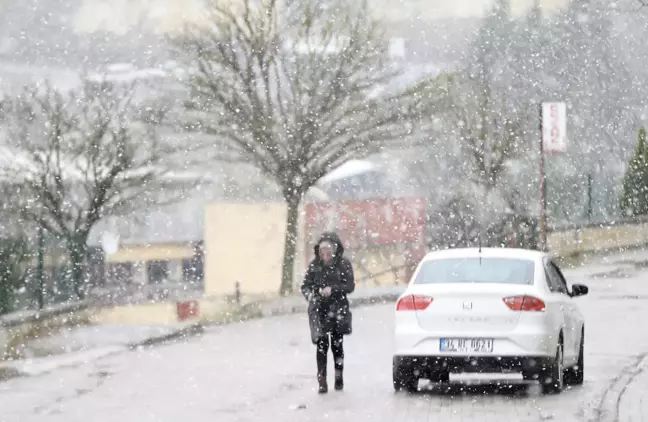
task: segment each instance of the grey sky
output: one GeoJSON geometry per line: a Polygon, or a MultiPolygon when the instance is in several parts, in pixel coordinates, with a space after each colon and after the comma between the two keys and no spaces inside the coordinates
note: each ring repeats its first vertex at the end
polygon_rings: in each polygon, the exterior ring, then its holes
{"type": "MultiPolygon", "coordinates": [[[[75,17],[74,24],[78,31],[89,32],[101,28],[117,32],[124,32],[131,26],[136,26],[148,17],[149,22],[158,30],[164,31],[174,28],[178,28],[188,20],[199,20],[201,16],[200,9],[196,0],[84,0],[82,6],[75,17]]],[[[371,0],[375,6],[374,10],[390,20],[401,21],[416,19],[429,20],[459,17],[473,17],[480,16],[492,4],[492,0],[371,0]]],[[[515,16],[521,14],[529,9],[535,0],[511,0],[512,11],[515,16]]],[[[554,10],[561,5],[565,4],[568,0],[539,0],[542,7],[548,10],[554,10]]]]}

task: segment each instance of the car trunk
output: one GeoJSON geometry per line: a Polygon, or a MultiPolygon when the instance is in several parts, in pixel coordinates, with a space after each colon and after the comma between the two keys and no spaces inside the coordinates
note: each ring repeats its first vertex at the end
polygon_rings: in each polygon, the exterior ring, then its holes
{"type": "Polygon", "coordinates": [[[517,327],[521,313],[513,311],[502,301],[505,297],[529,294],[530,285],[494,284],[458,283],[418,286],[411,293],[433,297],[433,302],[424,310],[415,311],[420,328],[430,331],[459,334],[463,332],[478,332],[482,335],[486,335],[490,332],[512,331],[517,327]]]}

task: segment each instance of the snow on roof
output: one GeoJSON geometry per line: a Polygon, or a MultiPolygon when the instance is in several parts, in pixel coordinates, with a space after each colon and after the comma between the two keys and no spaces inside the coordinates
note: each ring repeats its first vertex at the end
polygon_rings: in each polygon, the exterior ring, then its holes
{"type": "Polygon", "coordinates": [[[124,216],[107,217],[98,223],[91,232],[88,243],[93,246],[99,246],[103,235],[107,233],[117,235],[121,245],[137,244],[141,245],[165,243],[189,243],[203,240],[204,232],[204,209],[206,204],[212,202],[214,198],[209,189],[195,189],[192,195],[186,197],[176,203],[154,209],[146,208],[139,209],[131,214],[124,216]]]}
{"type": "Polygon", "coordinates": [[[324,184],[351,177],[367,173],[378,169],[378,165],[366,160],[350,160],[337,168],[320,179],[320,183],[324,184]]]}

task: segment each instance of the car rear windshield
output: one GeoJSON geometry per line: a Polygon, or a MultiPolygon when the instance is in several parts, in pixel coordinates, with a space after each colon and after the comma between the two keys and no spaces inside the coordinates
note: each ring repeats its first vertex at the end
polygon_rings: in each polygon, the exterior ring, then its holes
{"type": "Polygon", "coordinates": [[[475,283],[533,284],[535,263],[531,260],[525,259],[501,258],[487,258],[472,257],[464,258],[434,259],[423,263],[415,280],[415,284],[475,283]]]}

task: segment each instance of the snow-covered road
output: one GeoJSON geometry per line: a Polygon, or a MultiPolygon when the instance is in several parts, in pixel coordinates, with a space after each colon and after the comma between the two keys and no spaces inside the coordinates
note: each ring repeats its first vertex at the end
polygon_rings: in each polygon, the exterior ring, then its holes
{"type": "MultiPolygon", "coordinates": [[[[640,263],[648,263],[648,252],[613,256],[607,263],[567,272],[568,281],[590,284],[591,294],[579,300],[587,320],[586,381],[583,387],[570,389],[557,396],[541,396],[533,388],[498,391],[493,387],[481,386],[466,390],[457,384],[448,391],[427,391],[414,395],[394,393],[391,384],[391,350],[392,306],[379,305],[355,310],[355,333],[346,339],[346,390],[321,396],[316,393],[314,348],[309,341],[307,320],[304,315],[278,317],[221,327],[208,328],[202,337],[190,338],[187,342],[117,354],[73,368],[59,369],[45,375],[15,379],[0,384],[0,422],[59,421],[63,422],[234,421],[418,421],[531,421],[552,420],[564,422],[617,420],[616,405],[625,385],[624,374],[630,374],[638,356],[648,351],[648,337],[645,326],[648,320],[648,276],[640,263]]],[[[620,414],[638,414],[639,410],[626,410],[620,414]]],[[[630,388],[648,388],[633,382],[630,388]]]]}

